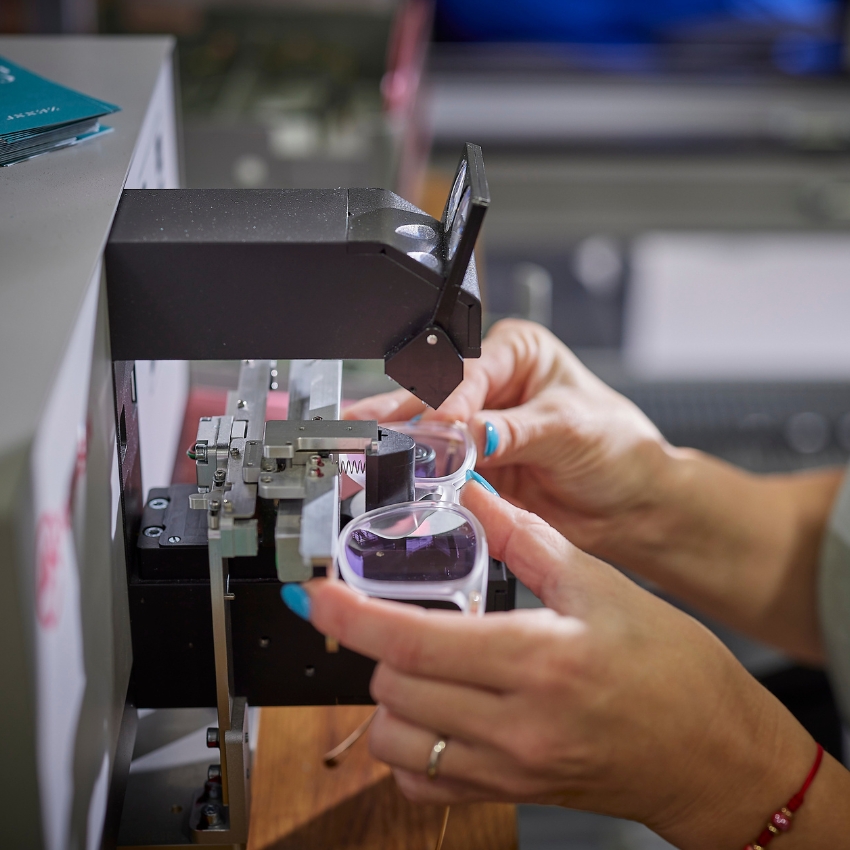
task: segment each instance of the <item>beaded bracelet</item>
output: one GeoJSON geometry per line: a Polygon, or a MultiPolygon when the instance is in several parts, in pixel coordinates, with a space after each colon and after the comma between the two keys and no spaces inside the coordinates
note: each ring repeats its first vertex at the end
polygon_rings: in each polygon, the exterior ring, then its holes
{"type": "Polygon", "coordinates": [[[800,791],[792,797],[786,805],[773,814],[767,826],[753,843],[746,845],[745,850],[761,850],[776,836],[791,829],[793,816],[803,803],[805,795],[812,783],[820,767],[824,752],[823,747],[818,745],[815,761],[800,791]]]}

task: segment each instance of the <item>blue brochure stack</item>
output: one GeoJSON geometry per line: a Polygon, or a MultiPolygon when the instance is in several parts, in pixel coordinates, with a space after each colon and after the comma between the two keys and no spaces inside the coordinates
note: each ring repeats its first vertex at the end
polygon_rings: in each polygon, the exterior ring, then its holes
{"type": "Polygon", "coordinates": [[[50,81],[0,57],[0,166],[8,165],[62,147],[74,144],[107,132],[112,128],[100,125],[100,117],[120,110],[117,106],[85,95],[50,81]]]}

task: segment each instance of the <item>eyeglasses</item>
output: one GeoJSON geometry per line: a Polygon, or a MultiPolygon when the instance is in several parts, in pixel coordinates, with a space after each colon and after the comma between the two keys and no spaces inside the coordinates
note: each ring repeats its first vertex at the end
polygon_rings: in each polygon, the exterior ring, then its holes
{"type": "Polygon", "coordinates": [[[477,458],[476,446],[466,426],[460,422],[450,423],[427,421],[407,421],[381,424],[387,428],[408,435],[415,441],[415,495],[417,500],[424,499],[456,502],[458,491],[466,481],[466,473],[474,468],[477,458]]]}
{"type": "Polygon", "coordinates": [[[363,514],[350,522],[340,534],[337,561],[342,578],[353,589],[369,596],[407,601],[428,601],[453,605],[465,613],[483,615],[487,589],[489,554],[484,530],[473,514],[460,505],[442,501],[416,501],[380,508],[363,514]]]}

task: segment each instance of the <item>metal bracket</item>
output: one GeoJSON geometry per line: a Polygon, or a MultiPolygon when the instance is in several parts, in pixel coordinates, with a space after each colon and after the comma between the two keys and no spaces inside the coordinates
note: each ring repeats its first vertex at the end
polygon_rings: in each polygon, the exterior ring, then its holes
{"type": "Polygon", "coordinates": [[[275,532],[276,558],[278,577],[282,582],[303,582],[313,577],[315,568],[331,570],[335,561],[339,522],[339,466],[329,455],[341,452],[366,452],[378,438],[377,422],[339,422],[342,385],[342,361],[295,361],[290,365],[288,420],[266,422],[258,490],[260,497],[279,500],[275,532]]]}
{"type": "Polygon", "coordinates": [[[199,487],[209,479],[208,491],[190,498],[190,507],[207,509],[209,570],[216,685],[217,729],[208,729],[208,742],[220,749],[220,771],[218,777],[212,777],[195,797],[190,818],[191,838],[196,844],[241,846],[247,844],[251,797],[247,700],[234,695],[231,625],[229,604],[236,599],[229,589],[228,558],[256,554],[258,543],[256,512],[257,485],[243,474],[246,453],[257,459],[265,416],[266,401],[272,361],[245,360],[241,367],[238,389],[228,395],[227,411],[224,416],[202,420],[196,445],[196,461],[199,487]],[[214,444],[214,459],[209,448],[214,444]],[[206,451],[197,449],[206,443],[206,451]]]}

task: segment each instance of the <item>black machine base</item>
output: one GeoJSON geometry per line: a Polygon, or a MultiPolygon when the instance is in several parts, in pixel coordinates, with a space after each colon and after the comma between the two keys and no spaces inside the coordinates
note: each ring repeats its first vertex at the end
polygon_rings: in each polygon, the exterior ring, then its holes
{"type": "MultiPolygon", "coordinates": [[[[134,658],[132,686],[138,708],[215,706],[215,683],[205,512],[188,510],[188,494],[197,490],[193,484],[152,489],[145,504],[129,587],[130,611],[134,658]]],[[[236,693],[246,697],[250,705],[370,704],[369,685],[375,662],[341,647],[338,653],[327,653],[323,636],[283,605],[274,563],[274,546],[263,547],[262,538],[258,558],[235,558],[230,560],[230,590],[235,597],[230,606],[236,693]]],[[[491,559],[486,611],[501,611],[514,609],[516,581],[502,563],[491,559]]]]}

